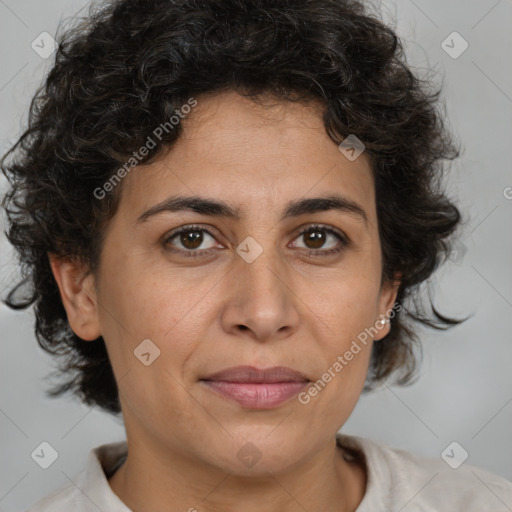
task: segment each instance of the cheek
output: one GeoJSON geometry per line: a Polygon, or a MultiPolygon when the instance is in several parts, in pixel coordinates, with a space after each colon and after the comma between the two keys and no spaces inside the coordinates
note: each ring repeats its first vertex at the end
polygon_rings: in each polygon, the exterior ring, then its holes
{"type": "Polygon", "coordinates": [[[308,292],[304,289],[302,300],[314,314],[317,319],[317,327],[327,335],[334,336],[338,341],[342,340],[347,341],[363,330],[373,325],[378,318],[378,302],[380,283],[380,276],[369,277],[369,272],[355,269],[348,269],[320,281],[315,279],[315,287],[308,292]]]}
{"type": "Polygon", "coordinates": [[[119,368],[118,374],[141,363],[134,357],[134,351],[145,340],[150,339],[158,348],[160,361],[164,361],[177,372],[183,362],[193,352],[197,340],[201,339],[202,327],[207,320],[204,309],[205,297],[215,284],[214,276],[202,277],[187,281],[184,277],[171,272],[150,272],[148,266],[141,264],[138,268],[119,267],[104,280],[100,298],[100,319],[102,332],[111,356],[113,366],[119,368]]]}
{"type": "Polygon", "coordinates": [[[201,339],[200,326],[205,320],[198,308],[206,290],[195,287],[183,287],[183,280],[172,277],[156,279],[146,271],[136,272],[126,268],[119,268],[115,276],[104,282],[101,299],[105,307],[101,308],[102,331],[117,381],[121,400],[129,414],[137,416],[141,422],[155,429],[155,435],[159,435],[157,425],[183,424],[192,425],[197,412],[187,393],[183,392],[184,375],[187,369],[187,362],[196,348],[197,342],[201,339]]]}
{"type": "Polygon", "coordinates": [[[147,271],[147,265],[141,264],[139,265],[116,265],[115,272],[111,272],[104,280],[102,287],[102,299],[109,310],[110,316],[122,324],[133,338],[137,339],[160,335],[159,331],[171,326],[175,319],[168,316],[171,311],[176,311],[175,317],[179,318],[179,311],[175,310],[183,303],[179,300],[178,283],[173,288],[171,280],[158,279],[147,271]],[[162,325],[165,321],[167,325],[162,325]]]}
{"type": "Polygon", "coordinates": [[[341,295],[333,299],[333,303],[337,299],[337,308],[332,313],[334,320],[331,321],[331,330],[328,336],[323,338],[319,356],[323,362],[322,373],[317,376],[316,387],[319,397],[313,398],[326,416],[334,422],[344,422],[355,406],[363,388],[367,376],[372,347],[372,340],[369,329],[374,323],[374,318],[369,312],[369,304],[373,304],[374,296],[362,294],[350,294],[351,299],[347,300],[341,295]]]}
{"type": "Polygon", "coordinates": [[[354,273],[353,275],[345,274],[323,289],[323,293],[309,296],[310,304],[315,304],[312,323],[318,351],[317,355],[323,366],[319,375],[318,396],[310,398],[335,422],[352,410],[358,400],[366,379],[372,347],[371,328],[377,320],[377,301],[380,283],[375,279],[361,279],[360,274],[354,273]]]}

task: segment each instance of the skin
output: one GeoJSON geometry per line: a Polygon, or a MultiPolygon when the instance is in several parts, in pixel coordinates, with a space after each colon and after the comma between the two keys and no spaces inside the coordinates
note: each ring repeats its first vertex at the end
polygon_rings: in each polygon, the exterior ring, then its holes
{"type": "MultiPolygon", "coordinates": [[[[289,366],[315,381],[347,351],[358,334],[373,325],[393,307],[399,283],[381,284],[381,255],[372,172],[365,154],[349,162],[323,128],[320,103],[300,104],[275,101],[262,106],[233,92],[197,97],[198,105],[183,122],[183,135],[171,149],[149,165],[136,168],[123,180],[120,206],[108,228],[96,276],[77,263],[49,257],[72,330],[84,340],[104,338],[118,384],[128,443],[128,460],[108,482],[115,493],[134,511],[189,510],[210,511],[261,510],[286,512],[300,509],[354,511],[364,496],[368,476],[360,465],[344,461],[334,436],[352,413],[364,385],[373,339],[306,406],[294,398],[274,409],[250,410],[207,389],[198,379],[225,368],[244,364],[258,367],[289,366]],[[207,196],[239,207],[241,218],[214,217],[189,211],[163,213],[138,224],[136,219],[146,210],[174,194],[207,196]],[[325,196],[337,192],[362,206],[368,220],[348,211],[329,210],[281,220],[282,212],[291,200],[325,196]],[[310,256],[308,248],[323,251],[339,246],[338,239],[321,230],[327,238],[318,246],[299,231],[319,222],[343,232],[351,242],[337,254],[310,256]],[[179,236],[168,241],[174,229],[194,223],[213,231],[214,238],[204,232],[201,246],[184,245],[179,236]],[[150,339],[160,349],[160,356],[146,367],[133,354],[143,339],[150,339]],[[235,250],[248,235],[255,239],[264,251],[249,264],[235,250]],[[236,455],[250,441],[262,458],[249,468],[236,455]],[[190,257],[169,251],[169,247],[186,252],[188,246],[201,255],[190,257]]],[[[389,331],[389,323],[381,328],[375,339],[383,338],[389,331]]]]}

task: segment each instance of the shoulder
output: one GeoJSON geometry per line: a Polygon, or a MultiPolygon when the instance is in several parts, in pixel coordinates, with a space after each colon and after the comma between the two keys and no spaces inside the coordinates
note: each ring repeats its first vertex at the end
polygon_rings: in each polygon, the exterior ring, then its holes
{"type": "MultiPolygon", "coordinates": [[[[27,512],[52,512],[77,509],[82,511],[83,507],[79,508],[80,497],[77,493],[79,489],[71,482],[40,499],[29,508],[27,512]]],[[[82,473],[79,478],[82,477],[82,473]]]]}
{"type": "Polygon", "coordinates": [[[338,434],[338,442],[343,446],[357,450],[364,454],[368,478],[366,494],[357,512],[365,512],[378,503],[385,504],[387,510],[400,510],[404,512],[435,511],[446,511],[482,512],[483,510],[497,512],[510,512],[512,508],[512,482],[498,475],[464,462],[459,465],[457,449],[444,452],[444,460],[441,454],[436,458],[425,457],[366,438],[338,434]]]}
{"type": "Polygon", "coordinates": [[[45,496],[31,506],[27,512],[97,512],[101,510],[115,512],[130,512],[110,488],[107,475],[112,473],[125,456],[127,448],[126,442],[118,442],[99,446],[90,451],[85,469],[68,483],[55,491],[45,496]]]}

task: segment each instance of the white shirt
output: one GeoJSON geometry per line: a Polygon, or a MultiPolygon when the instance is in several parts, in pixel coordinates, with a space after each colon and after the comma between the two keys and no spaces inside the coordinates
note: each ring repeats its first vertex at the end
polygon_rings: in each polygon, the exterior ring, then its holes
{"type": "MultiPolygon", "coordinates": [[[[338,443],[346,449],[355,449],[364,455],[368,477],[365,495],[356,512],[512,512],[512,482],[490,472],[465,463],[453,470],[442,458],[426,458],[366,438],[337,434],[338,443]]],[[[89,453],[86,469],[72,482],[41,499],[30,508],[28,512],[123,512],[132,512],[109,487],[108,478],[125,459],[127,448],[126,441],[99,446],[89,453]]]]}

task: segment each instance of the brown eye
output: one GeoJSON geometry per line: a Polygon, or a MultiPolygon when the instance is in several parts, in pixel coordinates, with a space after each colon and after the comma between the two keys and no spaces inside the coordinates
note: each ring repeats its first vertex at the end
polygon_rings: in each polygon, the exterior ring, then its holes
{"type": "Polygon", "coordinates": [[[185,254],[196,255],[203,252],[209,252],[209,250],[215,248],[215,238],[209,231],[202,227],[184,226],[172,234],[164,240],[164,244],[168,250],[184,253],[185,254]]]}
{"type": "Polygon", "coordinates": [[[310,250],[310,255],[326,255],[339,252],[349,245],[349,241],[344,235],[333,228],[321,226],[311,226],[300,233],[293,245],[298,248],[308,250],[310,250]],[[302,242],[302,244],[297,242],[297,241],[302,242]]]}
{"type": "Polygon", "coordinates": [[[327,237],[325,233],[320,230],[316,229],[307,232],[302,235],[304,238],[307,248],[314,249],[318,249],[322,247],[325,242],[327,237]]]}
{"type": "Polygon", "coordinates": [[[203,237],[202,232],[194,230],[195,231],[188,231],[180,233],[178,236],[180,243],[187,249],[197,249],[201,245],[203,241],[203,237]]]}

